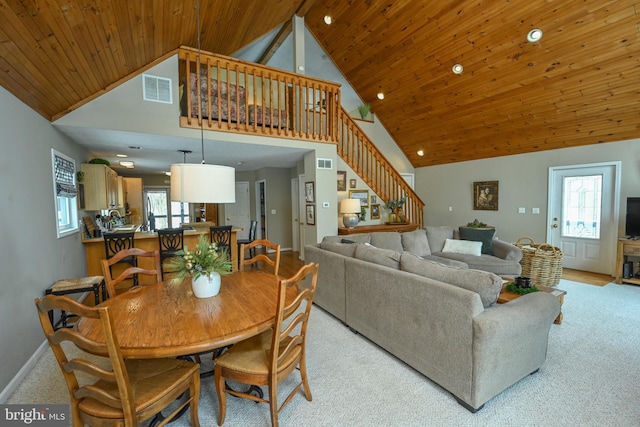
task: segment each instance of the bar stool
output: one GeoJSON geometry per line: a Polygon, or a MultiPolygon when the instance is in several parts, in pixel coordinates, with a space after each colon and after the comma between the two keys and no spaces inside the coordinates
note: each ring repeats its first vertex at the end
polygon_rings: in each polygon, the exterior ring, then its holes
{"type": "MultiPolygon", "coordinates": [[[[109,259],[122,250],[130,249],[134,248],[134,238],[135,232],[117,232],[113,233],[104,233],[103,235],[105,247],[105,255],[106,259],[109,259]]],[[[125,263],[135,267],[137,264],[136,257],[125,257],[117,263],[125,263]]],[[[138,284],[137,275],[133,276],[134,287],[138,284]]],[[[110,268],[111,273],[113,273],[111,267],[110,268]]]]}
{"type": "Polygon", "coordinates": [[[232,226],[210,226],[210,243],[216,243],[218,249],[218,253],[222,253],[224,250],[231,258],[231,252],[230,248],[231,242],[231,234],[232,226]]]}
{"type": "MultiPolygon", "coordinates": [[[[102,296],[102,301],[106,300],[106,291],[104,277],[102,276],[91,276],[74,279],[67,279],[56,281],[52,286],[45,290],[45,295],[64,295],[87,292],[93,292],[95,305],[98,305],[101,301],[100,296],[102,296]]],[[[56,330],[59,329],[58,325],[61,324],[63,328],[69,327],[68,320],[69,317],[65,311],[61,312],[60,320],[54,324],[53,319],[53,311],[50,311],[49,314],[51,322],[56,330]]]]}
{"type": "Polygon", "coordinates": [[[158,235],[159,249],[161,261],[161,268],[162,278],[164,281],[164,273],[172,273],[176,270],[166,269],[164,261],[173,257],[177,256],[176,253],[181,250],[183,250],[184,234],[184,228],[175,228],[177,229],[168,228],[166,229],[161,229],[157,230],[158,235]]]}

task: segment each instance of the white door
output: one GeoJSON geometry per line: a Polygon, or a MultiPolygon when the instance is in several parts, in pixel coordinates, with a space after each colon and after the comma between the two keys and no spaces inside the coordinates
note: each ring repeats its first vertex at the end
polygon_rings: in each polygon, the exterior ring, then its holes
{"type": "Polygon", "coordinates": [[[300,232],[299,225],[299,207],[298,182],[298,178],[293,178],[291,181],[291,204],[292,226],[292,250],[296,253],[299,249],[299,236],[300,232]]]}
{"type": "Polygon", "coordinates": [[[304,201],[305,199],[305,190],[304,186],[305,180],[305,175],[298,175],[298,202],[296,205],[296,209],[298,209],[298,223],[300,232],[299,233],[299,259],[304,260],[304,247],[306,240],[306,220],[301,220],[302,218],[306,218],[305,205],[304,201]]]}
{"type": "Polygon", "coordinates": [[[247,239],[248,237],[250,225],[250,215],[249,182],[236,182],[235,186],[236,202],[231,204],[225,204],[225,225],[230,225],[243,228],[243,231],[239,232],[237,236],[238,239],[247,239]]]}
{"type": "Polygon", "coordinates": [[[611,274],[614,270],[618,223],[619,162],[593,164],[549,168],[549,201],[547,242],[559,248],[563,251],[563,267],[606,274],[611,274]]]}

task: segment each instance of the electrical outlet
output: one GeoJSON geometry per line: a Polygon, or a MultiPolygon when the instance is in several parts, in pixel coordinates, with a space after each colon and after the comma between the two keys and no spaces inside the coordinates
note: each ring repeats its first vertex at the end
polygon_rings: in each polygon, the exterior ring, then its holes
{"type": "Polygon", "coordinates": [[[451,212],[452,212],[453,209],[450,205],[448,209],[450,213],[451,212]]]}
{"type": "Polygon", "coordinates": [[[274,215],[276,214],[276,209],[271,209],[271,214],[274,215]]]}

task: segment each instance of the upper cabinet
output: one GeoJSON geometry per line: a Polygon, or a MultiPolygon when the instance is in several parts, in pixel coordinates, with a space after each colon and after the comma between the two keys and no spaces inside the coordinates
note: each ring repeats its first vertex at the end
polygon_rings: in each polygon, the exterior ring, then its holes
{"type": "Polygon", "coordinates": [[[122,192],[119,188],[118,176],[116,172],[107,166],[102,164],[85,164],[81,164],[81,169],[84,174],[84,206],[80,206],[81,209],[90,211],[111,209],[120,207],[119,194],[122,192]]]}

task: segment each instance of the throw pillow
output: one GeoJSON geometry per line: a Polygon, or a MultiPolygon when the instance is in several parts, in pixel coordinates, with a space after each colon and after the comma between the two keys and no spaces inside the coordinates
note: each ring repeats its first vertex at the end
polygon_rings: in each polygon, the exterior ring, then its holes
{"type": "Polygon", "coordinates": [[[475,292],[480,296],[482,303],[485,308],[492,306],[496,302],[502,287],[502,279],[493,273],[477,270],[458,268],[444,265],[437,262],[422,259],[405,251],[401,257],[400,268],[405,271],[425,277],[440,281],[448,284],[475,292]]]}
{"type": "Polygon", "coordinates": [[[427,256],[431,254],[429,243],[425,229],[421,229],[413,231],[401,233],[401,240],[404,251],[407,251],[419,256],[427,256]]]}
{"type": "Polygon", "coordinates": [[[357,244],[354,257],[361,260],[370,262],[392,268],[399,269],[400,253],[389,249],[382,249],[366,244],[357,244]]]}
{"type": "Polygon", "coordinates": [[[442,252],[447,252],[479,256],[481,255],[481,250],[482,244],[481,242],[462,240],[446,239],[442,252]]]}
{"type": "Polygon", "coordinates": [[[474,241],[478,241],[482,243],[481,253],[486,254],[493,255],[493,240],[495,233],[495,229],[491,228],[481,228],[463,227],[459,227],[460,239],[465,240],[474,241]]]}

